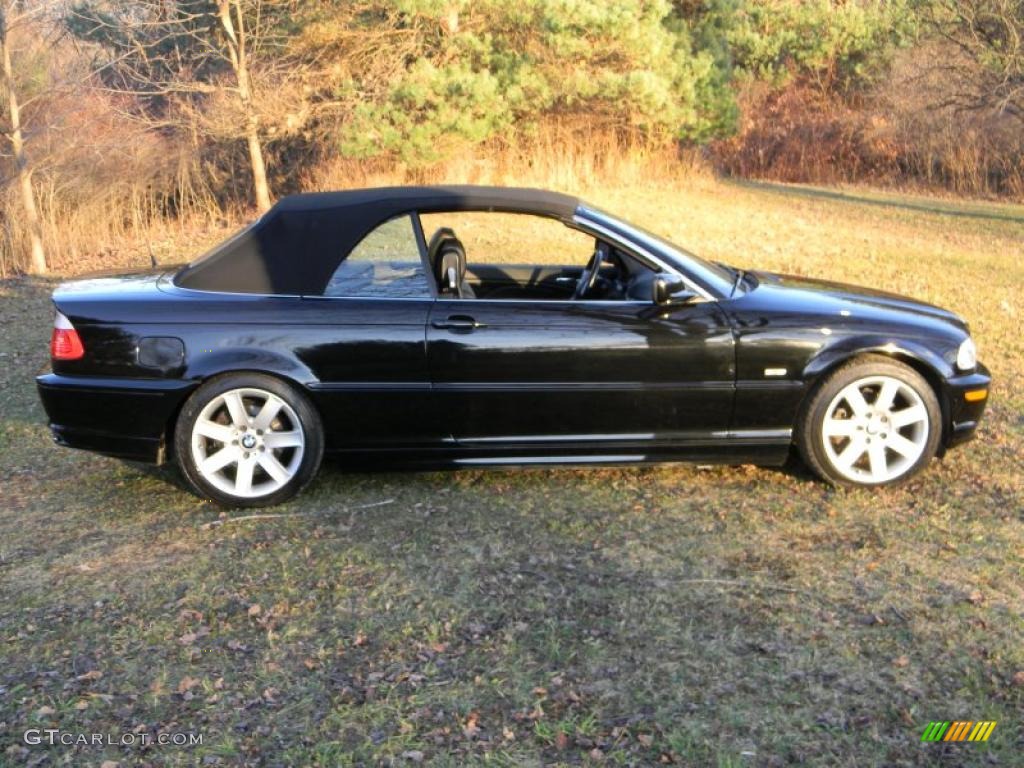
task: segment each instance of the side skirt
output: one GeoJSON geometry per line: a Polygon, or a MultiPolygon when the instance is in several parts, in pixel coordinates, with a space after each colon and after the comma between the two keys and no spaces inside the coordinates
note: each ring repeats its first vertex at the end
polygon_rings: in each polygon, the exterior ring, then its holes
{"type": "Polygon", "coordinates": [[[528,466],[635,465],[687,462],[718,464],[754,464],[766,466],[778,466],[785,463],[790,453],[789,429],[784,436],[774,436],[770,438],[726,437],[684,444],[655,446],[650,443],[603,445],[572,443],[547,444],[455,445],[412,451],[406,450],[394,451],[386,449],[334,451],[330,454],[347,465],[390,468],[409,467],[431,468],[442,467],[528,466]]]}

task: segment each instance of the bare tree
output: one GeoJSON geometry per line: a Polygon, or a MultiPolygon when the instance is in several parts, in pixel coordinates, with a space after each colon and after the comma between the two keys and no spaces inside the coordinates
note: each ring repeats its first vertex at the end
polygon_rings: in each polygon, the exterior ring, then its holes
{"type": "Polygon", "coordinates": [[[278,0],[157,0],[93,0],[73,7],[67,23],[76,38],[96,44],[107,58],[97,63],[98,87],[129,95],[137,116],[159,129],[176,128],[220,140],[244,140],[247,147],[254,201],[261,211],[271,207],[271,195],[263,144],[266,116],[274,116],[290,102],[295,91],[282,85],[287,78],[287,64],[282,59],[279,27],[287,16],[290,3],[278,0]]]}
{"type": "Polygon", "coordinates": [[[250,80],[245,23],[240,0],[218,0],[218,10],[220,21],[225,33],[226,40],[225,45],[237,85],[237,91],[245,119],[245,136],[250,157],[257,207],[262,211],[269,209],[271,204],[265,164],[259,137],[259,116],[254,108],[250,80]],[[234,9],[236,20],[232,20],[232,8],[234,9]]]}
{"type": "Polygon", "coordinates": [[[1024,2],[1020,0],[921,0],[922,13],[926,26],[934,36],[950,44],[953,54],[933,63],[933,68],[945,78],[950,94],[943,105],[963,111],[995,111],[1024,121],[1024,2]]]}
{"type": "Polygon", "coordinates": [[[36,274],[44,274],[48,271],[32,180],[32,172],[23,134],[17,84],[15,79],[10,46],[9,32],[11,27],[23,19],[14,15],[15,3],[4,0],[0,0],[0,80],[0,86],[5,93],[10,129],[4,132],[12,147],[21,199],[30,246],[29,271],[36,274]]]}

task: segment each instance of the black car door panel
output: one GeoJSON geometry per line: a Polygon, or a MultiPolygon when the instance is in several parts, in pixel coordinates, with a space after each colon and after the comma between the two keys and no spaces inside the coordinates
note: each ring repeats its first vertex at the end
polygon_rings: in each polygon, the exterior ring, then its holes
{"type": "Polygon", "coordinates": [[[307,307],[316,306],[317,312],[307,314],[307,321],[316,319],[306,327],[303,338],[309,342],[296,350],[296,354],[319,379],[309,387],[320,409],[328,439],[328,449],[336,450],[432,446],[452,440],[447,427],[434,418],[423,333],[433,300],[330,298],[308,298],[303,300],[307,307]]]}
{"type": "Polygon", "coordinates": [[[440,299],[433,305],[427,331],[429,369],[439,408],[458,442],[467,444],[576,442],[598,444],[657,440],[667,442],[705,439],[728,428],[733,400],[733,337],[725,318],[714,303],[698,303],[665,311],[647,302],[504,301],[440,299]]]}

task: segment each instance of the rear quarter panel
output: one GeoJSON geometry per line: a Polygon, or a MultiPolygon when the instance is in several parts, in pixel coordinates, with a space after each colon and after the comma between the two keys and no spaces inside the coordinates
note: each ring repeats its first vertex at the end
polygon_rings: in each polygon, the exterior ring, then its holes
{"type": "MultiPolygon", "coordinates": [[[[197,385],[208,377],[229,372],[254,371],[278,376],[302,387],[316,404],[326,425],[328,450],[380,445],[392,440],[418,445],[443,439],[428,409],[429,378],[427,374],[424,327],[431,300],[352,299],[217,293],[176,288],[168,279],[158,280],[141,280],[75,283],[57,290],[54,299],[57,308],[69,317],[82,338],[88,354],[81,360],[56,362],[53,372],[63,376],[142,380],[180,380],[197,385]],[[140,342],[153,337],[181,339],[185,353],[179,365],[158,367],[144,365],[139,358],[140,342]]],[[[179,404],[164,416],[171,421],[179,404]]]]}

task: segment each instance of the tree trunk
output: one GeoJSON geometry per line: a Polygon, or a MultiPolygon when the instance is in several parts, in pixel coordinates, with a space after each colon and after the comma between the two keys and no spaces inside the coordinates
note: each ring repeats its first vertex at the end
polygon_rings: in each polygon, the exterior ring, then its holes
{"type": "Polygon", "coordinates": [[[20,120],[20,111],[13,79],[11,59],[7,38],[6,8],[0,4],[0,62],[2,66],[3,85],[7,93],[11,125],[10,139],[14,155],[23,207],[30,243],[29,272],[35,274],[46,274],[47,267],[41,234],[38,212],[36,207],[28,158],[25,150],[20,120]]]}
{"type": "Polygon", "coordinates": [[[271,206],[269,186],[261,147],[258,135],[258,122],[253,115],[249,120],[247,128],[247,141],[253,176],[255,196],[258,208],[262,212],[268,210],[271,206]]]}
{"type": "Polygon", "coordinates": [[[239,97],[245,114],[246,124],[246,139],[248,147],[257,207],[262,213],[271,207],[270,193],[265,164],[258,131],[259,119],[253,104],[245,42],[245,32],[240,4],[234,3],[237,16],[237,30],[231,16],[231,2],[227,0],[219,0],[218,7],[220,20],[228,40],[228,51],[231,63],[236,79],[239,97]]]}

